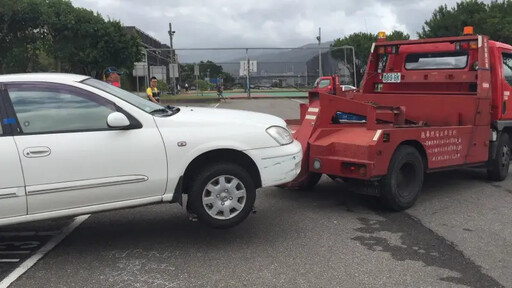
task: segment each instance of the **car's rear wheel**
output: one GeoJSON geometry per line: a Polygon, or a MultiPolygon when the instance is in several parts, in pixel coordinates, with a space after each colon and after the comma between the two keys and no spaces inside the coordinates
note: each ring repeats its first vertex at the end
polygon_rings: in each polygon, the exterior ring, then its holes
{"type": "Polygon", "coordinates": [[[191,182],[188,200],[188,206],[191,211],[196,214],[199,221],[215,228],[227,228],[235,226],[244,220],[251,213],[256,197],[256,190],[252,179],[248,172],[243,168],[237,165],[229,163],[221,163],[212,165],[204,168],[198,172],[191,182]]]}

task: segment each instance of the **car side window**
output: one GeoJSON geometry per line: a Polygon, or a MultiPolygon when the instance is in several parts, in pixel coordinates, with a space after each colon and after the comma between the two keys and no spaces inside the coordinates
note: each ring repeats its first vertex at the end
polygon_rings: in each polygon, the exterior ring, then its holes
{"type": "Polygon", "coordinates": [[[37,84],[35,85],[15,85],[7,88],[8,94],[10,98],[23,133],[28,134],[84,131],[95,131],[108,129],[106,121],[109,114],[116,111],[114,104],[101,97],[86,91],[76,88],[68,86],[55,84],[37,84]]]}
{"type": "Polygon", "coordinates": [[[512,86],[512,54],[507,54],[503,53],[503,72],[505,80],[509,83],[508,84],[512,86]]]}

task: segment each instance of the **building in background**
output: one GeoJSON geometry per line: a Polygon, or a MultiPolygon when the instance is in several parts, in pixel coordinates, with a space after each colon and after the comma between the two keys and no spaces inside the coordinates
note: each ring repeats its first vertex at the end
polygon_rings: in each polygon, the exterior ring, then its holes
{"type": "Polygon", "coordinates": [[[153,76],[154,76],[168,84],[170,83],[169,73],[170,55],[171,55],[170,46],[162,43],[153,37],[138,28],[134,26],[125,26],[124,30],[133,35],[137,35],[140,39],[145,50],[146,56],[141,61],[147,63],[146,76],[133,77],[134,84],[138,80],[142,87],[148,86],[146,81],[153,76]]]}

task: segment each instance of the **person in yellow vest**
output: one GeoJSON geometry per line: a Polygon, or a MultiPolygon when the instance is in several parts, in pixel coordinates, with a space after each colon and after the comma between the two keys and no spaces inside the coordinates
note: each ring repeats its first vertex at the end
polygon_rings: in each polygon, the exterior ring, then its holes
{"type": "Polygon", "coordinates": [[[155,103],[160,103],[160,93],[157,88],[157,78],[153,76],[151,79],[150,83],[150,87],[147,88],[146,92],[148,99],[149,100],[155,103]]]}

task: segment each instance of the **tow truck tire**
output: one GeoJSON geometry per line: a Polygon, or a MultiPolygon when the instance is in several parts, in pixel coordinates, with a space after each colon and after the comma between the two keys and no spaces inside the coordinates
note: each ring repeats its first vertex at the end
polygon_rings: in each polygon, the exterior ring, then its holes
{"type": "Polygon", "coordinates": [[[510,139],[509,135],[507,133],[503,133],[500,137],[497,148],[496,157],[490,161],[487,171],[488,179],[492,181],[503,181],[507,176],[509,171],[510,161],[511,148],[510,139]]]}
{"type": "Polygon", "coordinates": [[[395,151],[388,167],[388,172],[381,182],[381,197],[387,207],[395,211],[401,211],[413,206],[417,199],[422,188],[424,177],[424,166],[422,158],[418,151],[414,148],[410,146],[399,146],[395,151]]]}
{"type": "Polygon", "coordinates": [[[229,163],[218,163],[202,168],[191,181],[190,189],[188,195],[187,207],[189,211],[195,214],[200,222],[212,227],[221,229],[230,228],[242,222],[252,212],[257,192],[253,181],[249,173],[243,168],[238,165],[229,163]]]}
{"type": "Polygon", "coordinates": [[[308,190],[313,188],[317,185],[320,180],[322,176],[322,173],[318,173],[310,172],[307,177],[302,184],[300,188],[308,190]]]}

